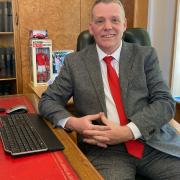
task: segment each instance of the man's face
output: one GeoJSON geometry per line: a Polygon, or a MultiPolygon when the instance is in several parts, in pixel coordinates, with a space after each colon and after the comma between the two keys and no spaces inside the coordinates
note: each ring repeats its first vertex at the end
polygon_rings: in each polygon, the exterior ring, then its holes
{"type": "Polygon", "coordinates": [[[112,53],[119,47],[121,38],[122,38],[123,33],[126,29],[127,24],[126,21],[125,17],[121,16],[121,9],[119,5],[115,3],[109,3],[107,4],[103,3],[99,3],[93,8],[92,15],[92,21],[89,26],[89,30],[90,32],[94,37],[98,45],[105,53],[110,54],[112,53]]]}

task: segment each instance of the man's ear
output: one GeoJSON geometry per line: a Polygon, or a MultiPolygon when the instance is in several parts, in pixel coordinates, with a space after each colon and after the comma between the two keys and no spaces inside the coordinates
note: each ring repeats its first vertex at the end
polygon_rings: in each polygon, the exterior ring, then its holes
{"type": "Polygon", "coordinates": [[[92,24],[90,23],[88,27],[89,33],[93,36],[92,24]]]}
{"type": "Polygon", "coordinates": [[[125,17],[124,21],[123,26],[124,24],[124,31],[126,31],[127,27],[127,19],[125,17]]]}

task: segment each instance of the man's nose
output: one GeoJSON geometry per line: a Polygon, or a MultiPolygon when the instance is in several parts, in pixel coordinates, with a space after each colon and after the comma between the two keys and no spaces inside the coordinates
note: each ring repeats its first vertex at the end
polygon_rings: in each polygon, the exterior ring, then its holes
{"type": "Polygon", "coordinates": [[[112,23],[109,21],[105,21],[104,26],[105,30],[113,29],[112,28],[112,23]]]}

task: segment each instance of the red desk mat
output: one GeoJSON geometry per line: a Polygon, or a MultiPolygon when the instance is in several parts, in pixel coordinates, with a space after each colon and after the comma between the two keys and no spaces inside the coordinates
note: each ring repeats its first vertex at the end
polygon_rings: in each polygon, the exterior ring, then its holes
{"type": "Polygon", "coordinates": [[[42,153],[36,154],[20,157],[13,157],[5,153],[2,146],[2,144],[0,141],[0,179],[3,180],[56,180],[54,179],[61,180],[77,180],[78,178],[77,176],[61,152],[42,153]]]}
{"type": "MultiPolygon", "coordinates": [[[[60,151],[52,152],[38,153],[36,154],[19,157],[14,157],[5,152],[4,152],[2,143],[0,140],[0,180],[53,180],[57,179],[58,180],[76,180],[80,179],[78,177],[70,165],[65,158],[63,153],[60,151]]],[[[11,107],[18,104],[22,104],[26,105],[31,113],[35,112],[35,110],[28,98],[24,96],[15,96],[17,97],[12,97],[0,98],[0,107],[7,108],[11,107]]]]}
{"type": "MultiPolygon", "coordinates": [[[[14,96],[4,97],[0,98],[0,107],[3,108],[7,109],[17,105],[24,105],[28,108],[28,112],[33,113],[35,112],[35,110],[29,99],[25,96],[21,95],[23,96],[14,96]]],[[[0,115],[4,114],[6,113],[2,113],[1,111],[0,115]]]]}

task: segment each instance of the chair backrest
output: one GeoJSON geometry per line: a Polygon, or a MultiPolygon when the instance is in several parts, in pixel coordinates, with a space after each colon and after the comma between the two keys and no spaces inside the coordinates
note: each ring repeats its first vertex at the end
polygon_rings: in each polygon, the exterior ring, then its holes
{"type": "MultiPolygon", "coordinates": [[[[123,36],[123,40],[130,43],[136,43],[143,46],[151,46],[151,43],[150,38],[148,33],[145,29],[141,28],[129,28],[124,32],[123,36]]],[[[88,30],[85,30],[80,33],[77,40],[77,51],[79,51],[91,44],[95,43],[94,38],[92,35],[91,36],[88,30]]]]}

